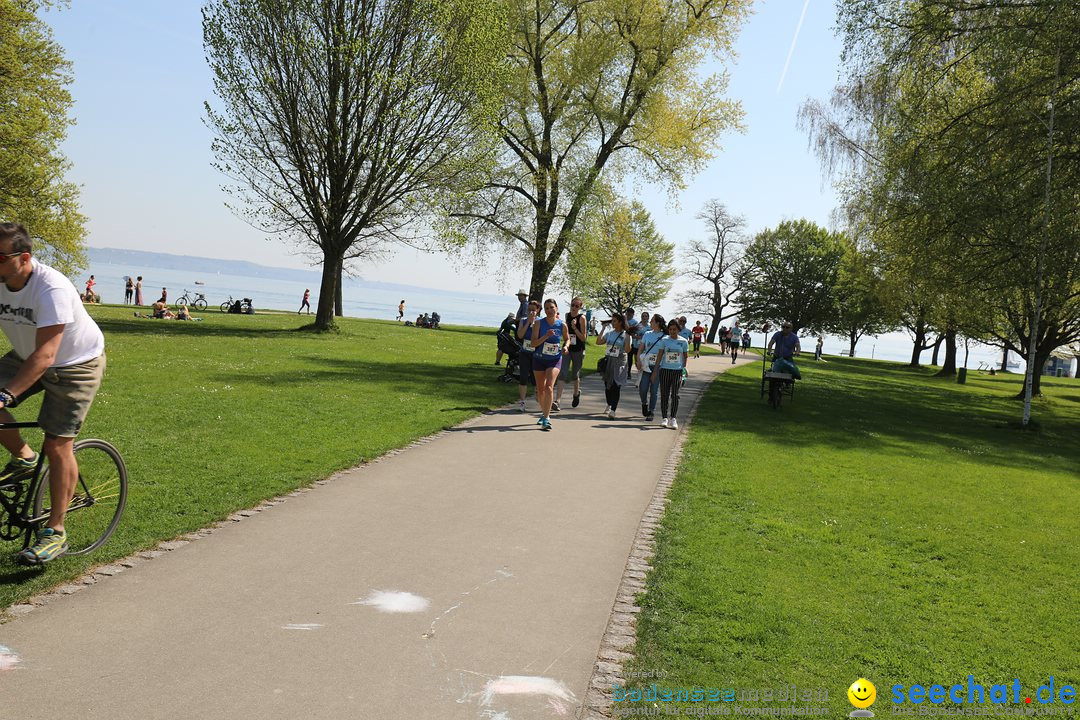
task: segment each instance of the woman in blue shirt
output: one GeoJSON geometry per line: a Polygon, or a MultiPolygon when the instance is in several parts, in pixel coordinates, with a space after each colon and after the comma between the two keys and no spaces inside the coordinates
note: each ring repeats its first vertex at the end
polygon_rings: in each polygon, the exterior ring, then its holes
{"type": "Polygon", "coordinates": [[[686,366],[689,348],[688,340],[680,336],[680,326],[678,321],[674,319],[667,324],[667,336],[657,344],[657,362],[652,373],[654,383],[658,378],[660,385],[661,407],[663,417],[661,426],[678,429],[676,418],[679,400],[679,391],[682,381],[682,373],[686,366]],[[668,413],[669,409],[670,398],[670,422],[668,413]]]}
{"type": "MultiPolygon", "coordinates": [[[[613,329],[606,331],[602,330],[596,341],[596,345],[607,345],[605,352],[607,362],[604,372],[604,380],[607,403],[606,416],[610,419],[614,419],[621,392],[621,387],[627,382],[627,360],[632,344],[632,337],[628,330],[627,321],[621,314],[615,313],[610,322],[613,329]]],[[[609,323],[604,323],[605,328],[609,323]]]]}
{"type": "MultiPolygon", "coordinates": [[[[532,324],[532,344],[534,351],[532,367],[537,389],[537,396],[542,414],[537,423],[546,431],[551,429],[550,416],[555,384],[561,369],[563,356],[568,350],[568,335],[566,326],[558,316],[558,306],[554,299],[548,298],[544,304],[545,316],[532,324]]],[[[530,319],[534,318],[534,311],[530,310],[530,319]]]]}
{"type": "Polygon", "coordinates": [[[653,415],[656,407],[659,384],[653,381],[652,371],[656,361],[658,344],[667,335],[664,331],[665,321],[661,315],[655,313],[650,320],[650,330],[642,336],[637,357],[637,366],[641,374],[639,385],[639,390],[642,406],[642,413],[646,421],[650,422],[654,419],[653,415]]]}

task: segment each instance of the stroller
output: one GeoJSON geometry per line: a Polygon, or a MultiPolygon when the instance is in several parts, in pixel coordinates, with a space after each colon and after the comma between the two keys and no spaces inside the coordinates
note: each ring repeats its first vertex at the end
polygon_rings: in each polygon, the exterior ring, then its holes
{"type": "Polygon", "coordinates": [[[518,353],[520,352],[521,346],[515,337],[503,331],[497,332],[497,347],[507,358],[507,363],[504,372],[498,378],[501,382],[508,383],[517,382],[519,373],[518,353]]]}

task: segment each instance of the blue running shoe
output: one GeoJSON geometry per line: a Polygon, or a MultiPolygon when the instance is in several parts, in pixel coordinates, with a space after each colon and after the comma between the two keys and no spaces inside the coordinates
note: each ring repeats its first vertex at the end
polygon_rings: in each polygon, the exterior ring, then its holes
{"type": "Polygon", "coordinates": [[[0,472],[0,486],[13,485],[21,482],[32,477],[38,461],[38,455],[36,454],[30,459],[12,458],[0,472]]]}
{"type": "Polygon", "coordinates": [[[545,431],[550,431],[552,427],[549,419],[545,417],[542,420],[541,429],[545,431]]]}
{"type": "Polygon", "coordinates": [[[63,555],[69,547],[66,541],[66,533],[57,531],[48,527],[46,527],[37,531],[37,539],[36,543],[20,552],[16,557],[17,562],[24,565],[41,565],[63,555]]]}

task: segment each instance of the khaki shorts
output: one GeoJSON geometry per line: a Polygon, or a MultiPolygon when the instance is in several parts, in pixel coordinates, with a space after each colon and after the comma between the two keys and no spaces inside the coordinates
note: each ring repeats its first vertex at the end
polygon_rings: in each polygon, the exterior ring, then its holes
{"type": "MultiPolygon", "coordinates": [[[[19,404],[26,398],[44,390],[45,395],[38,417],[38,422],[47,434],[59,437],[76,437],[101,384],[106,363],[104,354],[87,362],[75,365],[49,368],[33,386],[18,397],[19,404]]],[[[24,362],[12,351],[0,358],[0,386],[6,387],[13,379],[24,362]]]]}

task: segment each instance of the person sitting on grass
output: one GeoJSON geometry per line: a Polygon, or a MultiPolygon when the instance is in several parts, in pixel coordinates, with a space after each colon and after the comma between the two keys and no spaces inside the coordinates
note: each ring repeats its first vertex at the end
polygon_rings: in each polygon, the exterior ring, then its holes
{"type": "Polygon", "coordinates": [[[783,322],[782,330],[775,333],[767,345],[766,352],[772,351],[775,345],[774,360],[771,370],[775,372],[789,373],[796,379],[801,379],[801,373],[793,361],[793,357],[801,352],[801,346],[797,334],[793,332],[792,322],[783,322]]]}
{"type": "Polygon", "coordinates": [[[160,299],[152,305],[152,310],[151,317],[157,319],[169,319],[174,317],[172,312],[171,312],[163,299],[160,299]]]}
{"type": "Polygon", "coordinates": [[[193,320],[189,312],[188,306],[182,304],[179,309],[176,316],[176,320],[185,320],[189,321],[193,320]]]}

